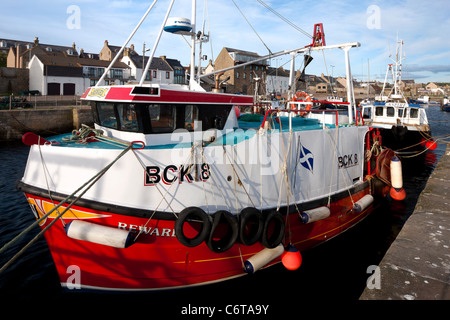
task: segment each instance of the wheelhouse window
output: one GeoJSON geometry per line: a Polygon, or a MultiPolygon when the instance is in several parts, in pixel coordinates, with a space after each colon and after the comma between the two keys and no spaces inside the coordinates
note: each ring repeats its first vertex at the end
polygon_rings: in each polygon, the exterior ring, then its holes
{"type": "Polygon", "coordinates": [[[381,107],[376,107],[375,110],[375,115],[378,116],[383,116],[383,109],[385,108],[381,107]]]}
{"type": "Polygon", "coordinates": [[[120,121],[120,129],[122,130],[134,132],[139,132],[139,125],[137,120],[136,109],[136,105],[134,104],[117,104],[117,109],[120,121]]]}
{"type": "Polygon", "coordinates": [[[415,108],[410,108],[410,118],[418,118],[419,113],[419,109],[415,108]]]}
{"type": "Polygon", "coordinates": [[[147,134],[154,133],[171,133],[177,129],[184,129],[191,132],[195,130],[204,131],[213,128],[222,130],[224,126],[229,114],[232,109],[232,105],[204,105],[182,104],[159,104],[137,103],[133,104],[127,103],[96,102],[92,109],[95,122],[101,126],[118,130],[133,132],[139,132],[147,134]]]}
{"type": "Polygon", "coordinates": [[[387,116],[390,117],[396,116],[395,115],[395,108],[393,107],[387,107],[387,116]]]}
{"type": "Polygon", "coordinates": [[[184,123],[185,121],[184,128],[188,130],[188,131],[192,131],[198,128],[195,128],[196,121],[198,121],[198,116],[199,112],[198,111],[198,107],[194,105],[187,105],[185,108],[185,116],[184,123]]]}
{"type": "Polygon", "coordinates": [[[156,104],[152,105],[149,105],[148,109],[151,121],[151,125],[153,133],[171,133],[176,129],[175,124],[176,114],[176,110],[175,106],[169,106],[163,105],[156,104]]]}
{"type": "Polygon", "coordinates": [[[114,105],[113,103],[98,103],[97,106],[98,120],[100,125],[104,126],[109,128],[118,129],[118,123],[114,105]]]}

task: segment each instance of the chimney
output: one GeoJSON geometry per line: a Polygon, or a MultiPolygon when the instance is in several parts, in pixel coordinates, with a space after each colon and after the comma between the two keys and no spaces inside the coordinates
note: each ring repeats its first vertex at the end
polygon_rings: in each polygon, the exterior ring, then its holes
{"type": "Polygon", "coordinates": [[[79,55],[80,57],[84,57],[84,50],[82,47],[80,50],[80,54],[79,55]]]}
{"type": "Polygon", "coordinates": [[[37,36],[36,38],[35,36],[34,41],[35,46],[39,45],[39,40],[37,36]]]}
{"type": "Polygon", "coordinates": [[[131,44],[130,48],[131,52],[135,52],[135,49],[134,44],[131,44]]]}
{"type": "Polygon", "coordinates": [[[16,57],[15,66],[17,68],[21,68],[22,66],[20,64],[21,59],[20,58],[22,57],[20,57],[22,53],[22,48],[20,44],[18,44],[16,48],[16,55],[15,59],[16,57]]]}
{"type": "Polygon", "coordinates": [[[76,49],[76,45],[74,41],[72,47],[75,51],[76,49]]]}

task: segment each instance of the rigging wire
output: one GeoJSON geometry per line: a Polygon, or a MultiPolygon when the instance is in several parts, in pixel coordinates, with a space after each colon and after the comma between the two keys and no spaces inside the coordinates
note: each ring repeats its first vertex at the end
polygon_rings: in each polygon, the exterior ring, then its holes
{"type": "Polygon", "coordinates": [[[249,25],[266,48],[269,52],[270,55],[274,54],[272,52],[262,39],[254,28],[246,17],[241,10],[237,5],[235,1],[233,0],[231,0],[241,14],[249,25]]]}
{"type": "Polygon", "coordinates": [[[283,16],[273,9],[268,5],[261,0],[258,0],[258,2],[270,11],[276,15],[285,22],[301,33],[308,37],[312,39],[314,37],[299,27],[283,16]]]}

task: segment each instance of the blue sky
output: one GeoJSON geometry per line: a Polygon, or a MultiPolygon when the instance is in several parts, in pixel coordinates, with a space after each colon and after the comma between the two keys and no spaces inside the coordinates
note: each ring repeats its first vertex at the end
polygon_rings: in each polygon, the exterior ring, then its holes
{"type": "MultiPolygon", "coordinates": [[[[263,0],[270,6],[299,27],[311,34],[315,23],[323,22],[327,44],[334,44],[359,41],[362,47],[350,50],[352,70],[354,77],[361,80],[367,80],[367,64],[370,60],[370,78],[383,81],[390,54],[394,54],[397,37],[404,41],[405,58],[402,78],[426,83],[430,81],[450,82],[450,0],[427,1],[411,0],[398,1],[376,0],[367,1],[305,0],[263,0]]],[[[122,45],[152,1],[134,0],[49,0],[30,1],[17,0],[3,3],[0,24],[0,38],[32,41],[36,35],[42,43],[70,46],[75,41],[78,51],[81,47],[87,52],[99,53],[105,40],[114,45],[122,45]],[[73,8],[79,10],[79,15],[73,8]]],[[[197,24],[202,24],[206,19],[205,30],[210,30],[212,43],[204,44],[204,54],[216,58],[223,46],[256,52],[261,55],[268,54],[267,50],[241,15],[231,0],[208,1],[208,16],[204,9],[204,0],[197,0],[197,24]]],[[[234,0],[272,52],[296,48],[309,44],[311,40],[271,13],[256,0],[234,0]]],[[[152,47],[170,0],[160,0],[131,42],[139,52],[145,40],[147,48],[152,47]]],[[[314,54],[314,60],[308,68],[306,73],[344,76],[345,70],[342,50],[333,50],[314,54]]],[[[164,33],[156,54],[178,59],[186,66],[189,62],[189,46],[181,36],[164,33]]],[[[171,13],[172,17],[191,17],[191,0],[177,0],[171,13]]],[[[291,67],[287,58],[272,60],[272,66],[291,67]]],[[[296,68],[300,67],[302,59],[298,59],[296,68]]]]}

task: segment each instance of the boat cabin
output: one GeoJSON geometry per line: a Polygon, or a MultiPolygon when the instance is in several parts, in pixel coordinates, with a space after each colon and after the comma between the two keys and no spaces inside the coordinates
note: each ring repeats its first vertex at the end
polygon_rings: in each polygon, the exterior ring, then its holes
{"type": "Polygon", "coordinates": [[[252,106],[253,98],[249,96],[189,91],[187,86],[171,85],[165,86],[161,85],[139,86],[127,86],[95,87],[89,88],[81,98],[89,101],[92,107],[95,125],[97,129],[102,129],[106,135],[120,139],[129,140],[140,140],[145,141],[146,145],[155,145],[167,143],[171,143],[171,134],[177,131],[188,133],[196,131],[207,131],[211,129],[223,130],[238,127],[234,106],[252,106]]]}
{"type": "Polygon", "coordinates": [[[364,105],[362,108],[362,114],[365,121],[371,121],[372,125],[378,124],[393,125],[399,124],[406,125],[423,125],[427,124],[425,110],[418,105],[398,102],[376,102],[372,105],[364,105]]]}

